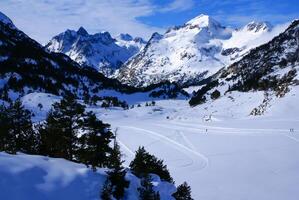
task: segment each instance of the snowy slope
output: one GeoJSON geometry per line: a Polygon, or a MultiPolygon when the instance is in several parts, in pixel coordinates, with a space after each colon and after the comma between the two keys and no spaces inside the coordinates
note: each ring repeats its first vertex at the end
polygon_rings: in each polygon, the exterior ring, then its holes
{"type": "Polygon", "coordinates": [[[115,39],[107,32],[103,32],[91,35],[81,26],[78,31],[68,30],[54,37],[46,46],[47,49],[52,52],[60,52],[65,54],[71,57],[75,61],[82,65],[87,65],[93,67],[97,70],[104,73],[108,76],[116,69],[119,67],[131,57],[140,51],[146,43],[140,38],[134,38],[127,34],[121,34],[115,39]]]}
{"type": "MultiPolygon", "coordinates": [[[[1,190],[0,195],[0,199],[19,200],[39,200],[43,199],[50,200],[63,200],[67,199],[80,200],[98,200],[101,189],[102,188],[107,176],[104,169],[99,169],[96,173],[84,165],[71,162],[63,159],[51,158],[40,156],[34,156],[21,154],[15,155],[11,155],[0,152],[0,178],[1,176],[0,186],[1,190]]],[[[171,194],[176,191],[175,186],[169,183],[160,180],[158,176],[153,175],[154,190],[159,191],[162,200],[172,200],[171,194]]],[[[138,200],[138,194],[137,189],[140,185],[140,180],[130,172],[128,171],[125,178],[131,182],[129,187],[125,193],[125,200],[138,200]]]]}
{"type": "Polygon", "coordinates": [[[173,82],[177,82],[181,84],[195,84],[201,80],[211,75],[223,67],[227,66],[243,56],[252,48],[269,41],[285,27],[273,28],[268,23],[256,22],[251,22],[243,28],[239,30],[235,30],[224,27],[218,22],[212,18],[206,15],[200,15],[183,25],[169,29],[164,35],[154,34],[144,49],[138,54],[127,62],[116,74],[120,81],[133,85],[143,86],[159,82],[163,80],[168,80],[173,82]]]}

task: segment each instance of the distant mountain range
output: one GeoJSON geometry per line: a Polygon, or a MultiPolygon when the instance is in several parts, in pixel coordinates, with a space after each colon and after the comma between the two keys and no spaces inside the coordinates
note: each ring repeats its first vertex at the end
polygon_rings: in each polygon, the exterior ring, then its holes
{"type": "Polygon", "coordinates": [[[209,16],[205,15],[200,15],[181,26],[177,26],[169,29],[162,35],[155,32],[147,43],[141,38],[134,38],[127,34],[121,34],[114,39],[108,32],[104,32],[91,35],[82,27],[77,31],[68,30],[54,37],[45,47],[51,52],[60,52],[65,54],[83,66],[91,66],[108,77],[116,78],[123,83],[137,87],[142,87],[166,81],[175,82],[182,86],[197,85],[201,83],[204,79],[212,75],[222,68],[230,65],[244,57],[250,50],[267,42],[285,30],[286,26],[273,27],[269,22],[252,22],[239,29],[234,29],[225,27],[209,16]]]}
{"type": "Polygon", "coordinates": [[[128,34],[121,34],[114,38],[107,32],[96,33],[92,35],[87,32],[83,27],[79,27],[78,31],[68,30],[54,37],[45,47],[51,52],[56,52],[63,53],[67,55],[75,61],[81,65],[86,66],[90,66],[101,72],[107,76],[110,76],[114,71],[120,67],[130,58],[140,51],[144,47],[146,43],[143,39],[138,37],[134,38],[128,34]]]}

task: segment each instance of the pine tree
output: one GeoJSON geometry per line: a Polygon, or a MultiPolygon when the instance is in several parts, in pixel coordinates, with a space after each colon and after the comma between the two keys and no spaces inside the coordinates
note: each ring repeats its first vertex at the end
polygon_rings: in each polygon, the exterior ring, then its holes
{"type": "Polygon", "coordinates": [[[100,195],[101,199],[102,200],[112,200],[112,185],[109,179],[107,178],[104,184],[100,195]]]}
{"type": "Polygon", "coordinates": [[[31,118],[32,114],[29,110],[25,109],[20,100],[16,100],[15,102],[11,102],[9,106],[6,108],[3,106],[1,106],[0,111],[1,112],[0,117],[0,140],[1,142],[0,149],[9,153],[13,153],[14,154],[18,151],[34,154],[37,153],[38,138],[36,133],[33,130],[31,118]]]}
{"type": "Polygon", "coordinates": [[[191,196],[191,188],[185,181],[184,183],[180,185],[177,187],[177,191],[172,195],[176,200],[193,200],[193,198],[191,196]]]}
{"type": "Polygon", "coordinates": [[[144,148],[145,147],[139,147],[139,148],[136,152],[136,154],[134,160],[130,163],[130,167],[134,174],[139,177],[143,177],[151,173],[158,175],[161,179],[169,182],[173,182],[173,181],[172,177],[171,177],[166,165],[163,164],[163,160],[161,160],[157,159],[154,155],[149,154],[144,148]]]}
{"type": "Polygon", "coordinates": [[[160,200],[160,197],[159,192],[155,192],[153,188],[152,180],[150,176],[151,175],[146,175],[146,176],[142,178],[141,183],[141,187],[138,188],[139,194],[140,194],[139,197],[140,200],[160,200]]]}
{"type": "Polygon", "coordinates": [[[83,129],[85,133],[79,138],[79,144],[80,146],[78,152],[78,160],[89,166],[90,164],[94,170],[98,167],[103,167],[107,165],[108,161],[108,154],[113,151],[109,145],[113,136],[112,132],[109,130],[110,124],[104,124],[102,121],[98,120],[95,114],[89,111],[85,120],[83,129]]]}
{"type": "Polygon", "coordinates": [[[129,180],[128,182],[125,178],[126,172],[122,166],[123,161],[121,159],[120,147],[119,146],[115,140],[114,145],[114,147],[110,157],[110,164],[109,168],[113,169],[112,170],[108,172],[109,181],[110,181],[113,187],[113,189],[112,193],[114,198],[118,200],[123,198],[125,192],[125,188],[128,188],[129,186],[129,180]]]}
{"type": "Polygon", "coordinates": [[[10,128],[11,126],[9,122],[9,117],[7,108],[3,105],[0,105],[0,151],[4,151],[9,152],[11,153],[16,151],[15,148],[15,139],[13,134],[11,134],[10,128]]]}
{"type": "Polygon", "coordinates": [[[78,147],[78,133],[82,128],[84,120],[85,114],[85,108],[82,104],[77,103],[73,96],[65,96],[60,102],[53,104],[53,108],[51,110],[48,114],[46,121],[44,125],[40,130],[42,143],[41,145],[42,153],[45,155],[64,158],[70,160],[75,160],[78,147]]]}

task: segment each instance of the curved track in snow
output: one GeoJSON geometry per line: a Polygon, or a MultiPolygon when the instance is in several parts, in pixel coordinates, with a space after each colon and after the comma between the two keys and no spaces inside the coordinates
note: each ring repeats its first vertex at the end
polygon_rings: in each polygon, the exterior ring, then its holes
{"type": "MultiPolygon", "coordinates": [[[[157,140],[163,143],[167,143],[167,144],[172,146],[172,147],[185,155],[190,159],[191,159],[191,162],[180,167],[191,167],[191,165],[194,169],[199,170],[203,169],[209,165],[209,161],[207,157],[195,150],[195,148],[187,138],[183,136],[185,142],[189,144],[191,148],[189,148],[178,142],[169,138],[169,137],[163,135],[155,131],[153,131],[142,128],[131,126],[118,126],[121,130],[122,128],[135,130],[139,131],[140,134],[144,134],[157,140]]],[[[181,136],[184,133],[180,133],[181,136]]]]}

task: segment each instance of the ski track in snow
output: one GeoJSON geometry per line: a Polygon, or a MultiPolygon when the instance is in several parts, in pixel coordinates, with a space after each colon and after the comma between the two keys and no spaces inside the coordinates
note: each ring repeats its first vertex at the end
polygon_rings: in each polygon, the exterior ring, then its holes
{"type": "Polygon", "coordinates": [[[179,143],[167,137],[156,132],[141,128],[130,126],[119,126],[120,128],[124,128],[137,130],[141,132],[139,133],[144,133],[154,138],[158,138],[163,142],[170,144],[176,149],[183,153],[192,160],[192,162],[184,165],[180,167],[187,167],[193,165],[195,165],[197,169],[197,170],[201,170],[207,167],[209,164],[208,158],[204,155],[179,143]],[[193,155],[198,158],[191,157],[188,153],[194,154],[193,155]]]}
{"type": "Polygon", "coordinates": [[[193,151],[197,151],[196,148],[185,135],[182,131],[178,131],[178,132],[183,139],[186,143],[193,151]]]}
{"type": "Polygon", "coordinates": [[[120,140],[118,139],[116,139],[119,145],[127,152],[128,152],[133,158],[135,154],[133,150],[132,150],[120,140]]]}

